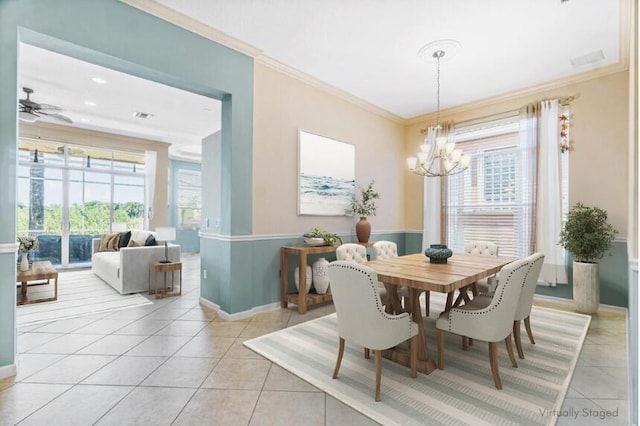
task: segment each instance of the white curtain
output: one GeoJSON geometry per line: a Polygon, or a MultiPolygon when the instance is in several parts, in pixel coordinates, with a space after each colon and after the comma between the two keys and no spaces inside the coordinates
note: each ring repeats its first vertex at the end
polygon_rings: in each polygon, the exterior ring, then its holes
{"type": "Polygon", "coordinates": [[[541,102],[540,109],[538,151],[536,221],[536,250],[544,254],[545,259],[539,279],[552,285],[568,282],[565,269],[565,255],[564,248],[558,245],[559,237],[562,226],[562,206],[561,167],[559,143],[559,109],[557,100],[541,102]]]}
{"type": "Polygon", "coordinates": [[[155,190],[157,159],[157,151],[145,151],[145,205],[144,228],[149,230],[149,223],[151,219],[153,219],[154,212],[153,210],[155,190]]]}
{"type": "MultiPolygon", "coordinates": [[[[442,177],[425,177],[423,186],[424,190],[423,198],[424,202],[423,217],[423,234],[422,249],[423,251],[432,244],[446,243],[446,241],[442,241],[441,224],[442,188],[442,177]]],[[[441,128],[438,133],[435,127],[428,127],[425,139],[425,143],[430,144],[435,144],[436,136],[442,136],[449,137],[453,130],[453,122],[441,124],[441,128]]]]}
{"type": "Polygon", "coordinates": [[[519,174],[517,181],[516,194],[518,198],[518,206],[515,219],[516,234],[518,238],[517,252],[520,256],[525,257],[531,255],[535,250],[536,202],[538,139],[538,119],[539,107],[534,104],[529,104],[520,109],[519,116],[519,147],[518,166],[515,171],[519,174]]]}

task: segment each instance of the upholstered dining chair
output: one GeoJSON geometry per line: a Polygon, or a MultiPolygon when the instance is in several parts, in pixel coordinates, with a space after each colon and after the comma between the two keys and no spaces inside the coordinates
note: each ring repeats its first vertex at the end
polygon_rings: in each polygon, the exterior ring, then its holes
{"type": "MultiPolygon", "coordinates": [[[[449,309],[450,307],[460,305],[462,301],[469,302],[468,292],[472,293],[473,297],[475,297],[480,293],[486,293],[494,291],[497,283],[494,275],[490,277],[481,279],[471,284],[460,289],[459,294],[455,301],[453,299],[453,293],[449,293],[447,297],[446,308],[449,309]]],[[[464,253],[473,255],[498,256],[498,247],[495,243],[487,241],[471,241],[464,244],[464,253]]]]}
{"type": "MultiPolygon", "coordinates": [[[[398,256],[397,246],[396,243],[389,241],[377,241],[373,244],[373,248],[375,259],[388,259],[398,256]]],[[[409,294],[407,287],[401,286],[397,288],[397,293],[398,299],[390,301],[392,302],[394,311],[399,311],[400,306],[394,306],[400,304],[400,298],[404,299],[404,304],[405,310],[408,306],[409,294]]],[[[429,308],[429,293],[427,290],[426,295],[426,316],[428,316],[429,308]]]]}
{"type": "Polygon", "coordinates": [[[494,296],[488,306],[478,308],[472,301],[462,306],[443,312],[436,321],[438,358],[438,365],[439,369],[444,369],[444,345],[445,331],[465,337],[485,341],[489,343],[489,351],[490,365],[496,389],[502,389],[497,360],[497,342],[504,340],[507,346],[507,350],[513,367],[518,367],[513,351],[511,337],[515,315],[525,278],[530,266],[529,260],[523,259],[511,263],[503,267],[494,296]]]}
{"type": "MultiPolygon", "coordinates": [[[[513,336],[518,354],[520,359],[525,359],[520,334],[521,330],[521,322],[524,321],[525,328],[531,344],[535,343],[530,324],[530,316],[536,287],[545,256],[538,252],[526,258],[530,265],[525,279],[514,318],[513,329],[513,336]]],[[[490,293],[486,294],[481,294],[472,301],[474,306],[479,307],[488,306],[493,298],[493,294],[490,293]]]]}
{"type": "MultiPolygon", "coordinates": [[[[472,241],[464,244],[464,250],[466,254],[478,255],[493,256],[498,257],[498,245],[492,242],[486,241],[472,241]]],[[[487,277],[489,278],[478,280],[476,283],[476,294],[479,293],[494,291],[497,284],[495,277],[487,277]]]]}
{"type": "Polygon", "coordinates": [[[410,371],[411,377],[415,378],[417,374],[417,348],[418,324],[413,322],[409,313],[394,315],[385,313],[377,289],[377,273],[367,266],[349,261],[334,261],[328,266],[332,292],[338,323],[339,345],[336,363],[332,378],[337,379],[344,352],[344,348],[346,340],[374,351],[375,367],[375,401],[380,401],[380,394],[382,351],[393,347],[408,340],[410,347],[410,371]]]}
{"type": "MultiPolygon", "coordinates": [[[[361,264],[368,262],[366,247],[360,244],[354,243],[345,243],[337,247],[336,252],[336,259],[340,261],[349,261],[361,264]]],[[[383,302],[386,304],[387,292],[383,283],[378,283],[378,291],[383,302]]]]}

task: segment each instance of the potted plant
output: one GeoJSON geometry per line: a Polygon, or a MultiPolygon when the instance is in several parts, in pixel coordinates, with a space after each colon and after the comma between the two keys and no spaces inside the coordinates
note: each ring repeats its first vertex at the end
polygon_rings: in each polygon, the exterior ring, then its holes
{"type": "Polygon", "coordinates": [[[323,245],[327,245],[331,246],[335,245],[339,241],[342,245],[342,240],[337,234],[322,230],[318,227],[314,227],[310,232],[303,234],[306,243],[310,245],[320,245],[321,241],[323,245]],[[308,239],[313,239],[312,241],[308,241],[308,239]]]}
{"type": "Polygon", "coordinates": [[[566,222],[560,234],[560,244],[571,253],[574,259],[573,264],[573,296],[578,311],[586,313],[596,313],[599,305],[599,289],[598,262],[610,248],[617,232],[607,220],[607,212],[597,207],[586,206],[581,203],[577,203],[568,214],[566,222]]]}
{"type": "Polygon", "coordinates": [[[360,216],[360,220],[356,225],[356,234],[359,242],[365,243],[368,242],[371,232],[371,226],[366,217],[376,216],[376,200],[380,198],[379,193],[373,189],[374,181],[372,180],[365,189],[359,185],[360,194],[359,198],[356,193],[351,200],[347,209],[347,213],[360,216]]]}
{"type": "Polygon", "coordinates": [[[25,236],[20,236],[16,239],[19,244],[19,249],[22,254],[20,269],[21,271],[25,271],[29,270],[29,266],[28,255],[31,250],[35,250],[38,248],[39,244],[37,237],[25,236]]]}

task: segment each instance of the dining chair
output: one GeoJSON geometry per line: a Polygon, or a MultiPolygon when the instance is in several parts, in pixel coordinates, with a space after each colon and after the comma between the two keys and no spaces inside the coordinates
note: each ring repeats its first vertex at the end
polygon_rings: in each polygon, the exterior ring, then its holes
{"type": "MultiPolygon", "coordinates": [[[[514,319],[513,328],[513,336],[518,354],[520,359],[525,359],[521,341],[521,322],[524,321],[525,329],[531,344],[535,343],[530,324],[530,316],[536,287],[545,256],[540,253],[536,253],[526,258],[530,265],[525,280],[518,303],[514,319]]],[[[478,307],[488,306],[494,296],[490,293],[488,294],[481,294],[472,301],[473,306],[478,307]]]]}
{"type": "Polygon", "coordinates": [[[456,307],[442,313],[436,321],[437,337],[438,365],[439,369],[444,369],[444,344],[445,332],[488,342],[490,365],[496,389],[502,389],[497,360],[497,342],[504,340],[513,367],[518,367],[513,351],[511,337],[516,310],[526,275],[529,269],[530,263],[528,259],[521,259],[503,267],[494,296],[488,306],[478,308],[472,301],[460,307],[456,307]]]}
{"type": "MultiPolygon", "coordinates": [[[[351,261],[360,264],[365,264],[368,260],[366,247],[360,244],[354,243],[345,243],[337,247],[336,252],[336,259],[340,261],[351,261]]],[[[387,295],[387,291],[383,283],[379,283],[377,287],[384,304],[386,304],[387,295]]]]}
{"type": "MultiPolygon", "coordinates": [[[[373,244],[373,248],[375,259],[386,259],[398,257],[397,244],[391,241],[378,241],[373,244]]],[[[403,286],[396,286],[396,297],[390,297],[391,301],[387,306],[397,313],[401,311],[402,305],[404,305],[405,310],[409,310],[409,293],[407,288],[403,286]],[[401,303],[400,299],[404,300],[403,304],[401,303]]],[[[429,293],[427,290],[426,295],[426,316],[428,316],[429,308],[429,293]]]]}
{"type": "Polygon", "coordinates": [[[380,401],[380,394],[382,351],[393,347],[408,340],[410,347],[410,371],[411,377],[415,378],[417,374],[417,348],[418,324],[413,322],[409,313],[394,315],[389,314],[384,311],[377,287],[378,280],[376,272],[367,266],[349,261],[334,261],[328,266],[332,292],[338,323],[339,345],[335,368],[332,377],[336,380],[341,365],[346,340],[374,351],[375,367],[375,401],[380,401]]]}
{"type": "MultiPolygon", "coordinates": [[[[469,303],[470,299],[468,295],[469,290],[474,298],[480,293],[486,293],[494,291],[497,284],[497,282],[494,275],[490,277],[481,279],[471,284],[460,289],[459,294],[454,303],[453,300],[453,293],[448,293],[446,307],[448,308],[460,305],[462,301],[469,303]]],[[[486,241],[470,241],[464,245],[464,254],[491,256],[498,256],[498,245],[492,242],[486,241]]]]}
{"type": "MultiPolygon", "coordinates": [[[[492,242],[486,241],[471,241],[465,244],[464,249],[466,254],[490,256],[498,257],[498,245],[492,242]]],[[[494,291],[497,284],[493,276],[485,279],[478,280],[476,283],[476,293],[474,296],[478,293],[494,291]]]]}

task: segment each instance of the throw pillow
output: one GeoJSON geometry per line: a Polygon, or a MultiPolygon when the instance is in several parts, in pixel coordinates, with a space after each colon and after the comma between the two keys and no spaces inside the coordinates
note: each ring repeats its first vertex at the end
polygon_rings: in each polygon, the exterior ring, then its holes
{"type": "Polygon", "coordinates": [[[145,246],[157,246],[158,244],[154,236],[153,235],[149,235],[146,240],[145,242],[145,246]]]}
{"type": "Polygon", "coordinates": [[[132,238],[128,241],[127,247],[140,247],[144,245],[142,242],[135,240],[132,238]]]}
{"type": "Polygon", "coordinates": [[[104,234],[101,237],[99,251],[118,251],[118,244],[120,233],[116,233],[104,234]]]}
{"type": "Polygon", "coordinates": [[[120,233],[120,235],[118,244],[118,248],[127,247],[129,242],[131,238],[131,231],[126,231],[128,232],[124,232],[120,233]]]}

